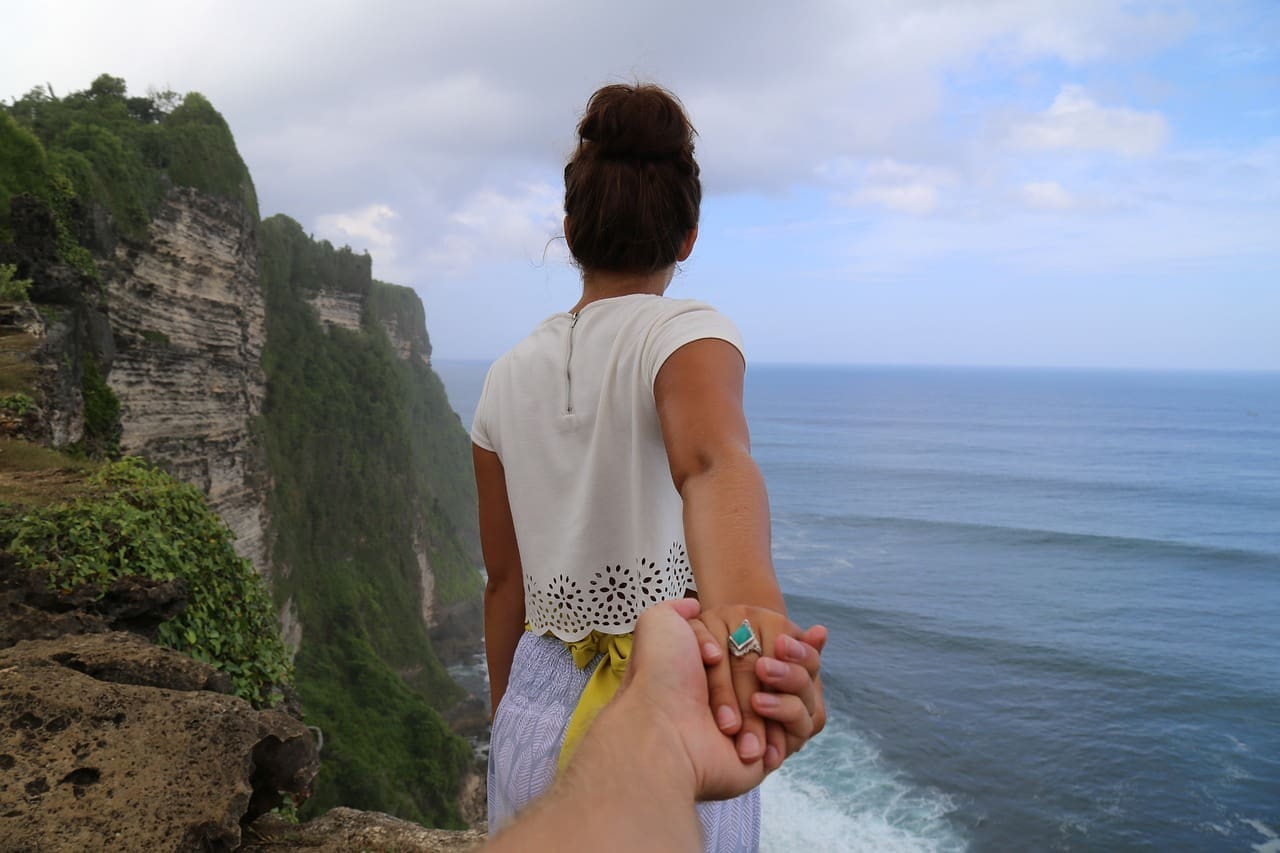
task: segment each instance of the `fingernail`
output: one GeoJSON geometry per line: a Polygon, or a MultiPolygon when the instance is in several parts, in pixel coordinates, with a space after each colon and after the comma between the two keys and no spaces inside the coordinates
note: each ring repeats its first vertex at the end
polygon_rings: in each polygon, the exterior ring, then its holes
{"type": "Polygon", "coordinates": [[[763,710],[774,710],[779,707],[780,701],[778,696],[770,693],[761,692],[756,694],[755,705],[763,710]]]}
{"type": "Polygon", "coordinates": [[[778,749],[772,745],[769,745],[766,750],[765,759],[766,766],[775,767],[780,764],[778,749]]]}
{"type": "Polygon", "coordinates": [[[806,658],[807,651],[804,644],[790,637],[784,635],[782,639],[783,641],[783,654],[790,660],[798,662],[802,661],[806,658]]]}
{"type": "Polygon", "coordinates": [[[757,757],[760,749],[760,743],[758,737],[753,733],[748,732],[739,739],[739,753],[741,757],[748,760],[752,760],[757,757]]]}
{"type": "Polygon", "coordinates": [[[717,725],[722,729],[730,727],[734,724],[736,718],[733,709],[726,705],[722,705],[717,710],[715,714],[717,725]]]}
{"type": "Polygon", "coordinates": [[[776,678],[784,676],[787,672],[787,666],[778,660],[770,658],[762,658],[762,665],[766,674],[771,677],[776,678]]]}
{"type": "Polygon", "coordinates": [[[717,658],[720,654],[720,647],[712,642],[708,642],[703,645],[703,654],[704,658],[717,658]]]}

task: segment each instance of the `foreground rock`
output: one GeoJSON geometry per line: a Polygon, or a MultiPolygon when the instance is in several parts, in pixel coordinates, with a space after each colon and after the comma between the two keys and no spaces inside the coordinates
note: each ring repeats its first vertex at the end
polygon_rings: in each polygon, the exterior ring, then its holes
{"type": "Polygon", "coordinates": [[[48,578],[40,573],[18,569],[10,555],[0,550],[0,649],[5,649],[22,640],[48,640],[68,635],[126,631],[153,638],[159,625],[180,613],[186,605],[187,591],[183,580],[161,581],[140,577],[126,577],[115,580],[104,593],[96,584],[84,584],[69,592],[48,589],[48,578]]]}
{"type": "Polygon", "coordinates": [[[257,711],[241,699],[224,693],[225,678],[208,666],[130,634],[110,633],[21,642],[0,654],[0,848],[13,851],[76,851],[105,849],[230,851],[240,844],[243,826],[282,802],[281,792],[305,797],[319,764],[312,737],[300,721],[278,710],[257,711]]]}
{"type": "Polygon", "coordinates": [[[345,853],[356,850],[372,853],[448,853],[473,850],[483,843],[486,836],[482,830],[454,831],[427,828],[380,813],[359,811],[347,808],[335,808],[320,817],[301,825],[288,824],[272,814],[265,816],[253,824],[245,833],[245,843],[241,850],[262,853],[303,849],[317,853],[345,853]]]}

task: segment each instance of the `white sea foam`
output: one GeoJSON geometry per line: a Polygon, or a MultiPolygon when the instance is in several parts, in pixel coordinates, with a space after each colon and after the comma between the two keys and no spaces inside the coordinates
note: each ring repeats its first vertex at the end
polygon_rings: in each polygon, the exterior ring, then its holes
{"type": "Polygon", "coordinates": [[[882,762],[875,749],[855,731],[848,719],[834,715],[825,731],[764,784],[761,849],[766,853],[858,851],[961,851],[967,846],[951,824],[949,816],[956,808],[945,794],[915,787],[882,762]]]}
{"type": "Polygon", "coordinates": [[[1266,840],[1258,844],[1252,845],[1252,849],[1258,853],[1280,853],[1280,835],[1262,822],[1254,819],[1244,819],[1242,822],[1248,825],[1263,836],[1266,840]]]}

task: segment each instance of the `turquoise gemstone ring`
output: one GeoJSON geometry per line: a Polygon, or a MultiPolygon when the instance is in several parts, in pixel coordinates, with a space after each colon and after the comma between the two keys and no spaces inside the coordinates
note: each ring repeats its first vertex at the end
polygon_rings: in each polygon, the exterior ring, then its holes
{"type": "Polygon", "coordinates": [[[748,620],[744,619],[740,626],[729,635],[729,649],[736,657],[741,657],[752,651],[762,654],[762,647],[748,620]]]}

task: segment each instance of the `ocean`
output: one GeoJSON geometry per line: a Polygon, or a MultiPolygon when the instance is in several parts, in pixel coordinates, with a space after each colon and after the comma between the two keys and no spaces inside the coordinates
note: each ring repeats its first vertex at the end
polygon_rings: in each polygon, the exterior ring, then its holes
{"type": "MultiPolygon", "coordinates": [[[[827,729],[765,783],[762,849],[767,851],[1210,850],[1280,853],[1280,374],[1013,369],[753,366],[748,371],[746,403],[754,450],[771,492],[775,565],[793,619],[830,628],[823,673],[830,718],[827,729]]],[[[442,362],[435,365],[466,425],[478,397],[484,364],[442,362]]]]}

